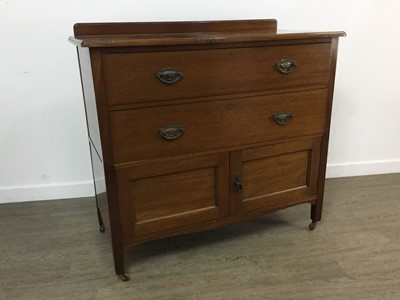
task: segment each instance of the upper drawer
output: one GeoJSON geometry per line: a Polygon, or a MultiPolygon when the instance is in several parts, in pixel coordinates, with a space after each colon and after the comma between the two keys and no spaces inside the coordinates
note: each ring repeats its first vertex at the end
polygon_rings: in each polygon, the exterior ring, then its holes
{"type": "Polygon", "coordinates": [[[164,157],[232,147],[322,133],[324,129],[326,112],[327,89],[246,98],[165,106],[115,111],[109,112],[109,118],[114,160],[115,163],[119,163],[160,157],[164,157]]]}
{"type": "MultiPolygon", "coordinates": [[[[107,98],[107,103],[111,105],[199,97],[299,87],[314,85],[327,85],[329,77],[331,43],[326,43],[314,44],[292,45],[244,48],[160,52],[103,54],[103,67],[107,98]],[[172,84],[163,83],[157,76],[157,72],[167,68],[172,68],[181,71],[182,77],[176,82],[172,84]],[[277,67],[277,63],[283,59],[295,60],[297,68],[288,74],[281,73],[277,67]]],[[[169,79],[174,80],[173,74],[169,79]]]]}

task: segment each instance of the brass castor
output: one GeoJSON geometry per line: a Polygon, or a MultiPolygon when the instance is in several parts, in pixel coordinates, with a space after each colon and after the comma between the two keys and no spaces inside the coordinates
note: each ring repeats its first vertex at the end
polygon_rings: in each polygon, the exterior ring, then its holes
{"type": "Polygon", "coordinates": [[[126,282],[130,280],[130,276],[126,273],[122,273],[124,274],[117,274],[117,275],[121,281],[126,282]]]}
{"type": "Polygon", "coordinates": [[[105,232],[105,228],[104,224],[101,224],[99,228],[99,230],[102,234],[103,233],[105,232]]]}
{"type": "Polygon", "coordinates": [[[311,222],[309,225],[309,230],[314,230],[316,228],[317,224],[316,222],[311,222]]]}

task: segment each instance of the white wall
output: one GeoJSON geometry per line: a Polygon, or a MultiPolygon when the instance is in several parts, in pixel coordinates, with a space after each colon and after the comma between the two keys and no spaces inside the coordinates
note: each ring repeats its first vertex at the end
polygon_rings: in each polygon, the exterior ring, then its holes
{"type": "Polygon", "coordinates": [[[0,0],[0,161],[0,202],[8,202],[86,196],[93,194],[81,89],[75,48],[67,42],[67,37],[72,34],[72,25],[77,22],[193,20],[264,18],[277,18],[279,28],[299,30],[345,30],[349,36],[340,40],[336,87],[328,165],[328,176],[332,177],[395,172],[400,172],[400,98],[398,60],[400,18],[398,14],[400,2],[394,0],[376,1],[340,0],[336,1],[264,0],[221,0],[205,1],[157,0],[135,1],[120,0],[110,1],[4,0],[0,0]]]}

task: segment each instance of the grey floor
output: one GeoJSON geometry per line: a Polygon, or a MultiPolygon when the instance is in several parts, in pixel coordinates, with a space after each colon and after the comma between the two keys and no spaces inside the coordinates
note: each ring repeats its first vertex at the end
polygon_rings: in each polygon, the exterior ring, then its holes
{"type": "Polygon", "coordinates": [[[327,181],[323,220],[314,232],[308,231],[309,205],[302,205],[268,215],[260,219],[211,231],[165,239],[144,244],[132,249],[127,255],[128,270],[132,277],[128,283],[120,282],[113,273],[111,249],[108,240],[98,232],[93,200],[90,198],[0,205],[0,299],[226,299],[400,299],[400,174],[388,175],[334,179],[327,181]]]}

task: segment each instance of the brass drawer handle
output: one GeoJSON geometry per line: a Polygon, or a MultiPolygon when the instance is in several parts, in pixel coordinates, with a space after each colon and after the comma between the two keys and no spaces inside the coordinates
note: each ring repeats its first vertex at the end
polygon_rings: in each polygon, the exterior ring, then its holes
{"type": "Polygon", "coordinates": [[[176,139],[180,136],[181,136],[184,131],[184,127],[180,125],[170,125],[168,126],[163,128],[159,128],[159,132],[162,137],[168,140],[172,140],[176,139]]]}
{"type": "Polygon", "coordinates": [[[183,77],[183,73],[181,70],[174,68],[165,68],[158,70],[156,74],[157,74],[157,78],[162,82],[169,85],[177,82],[183,77]]]}
{"type": "Polygon", "coordinates": [[[281,73],[286,74],[293,72],[297,67],[297,63],[295,60],[287,59],[282,59],[276,63],[278,69],[281,73]]]}
{"type": "Polygon", "coordinates": [[[273,115],[272,118],[276,123],[280,125],[284,125],[290,122],[293,118],[293,114],[290,112],[280,112],[278,113],[273,115]]]}

